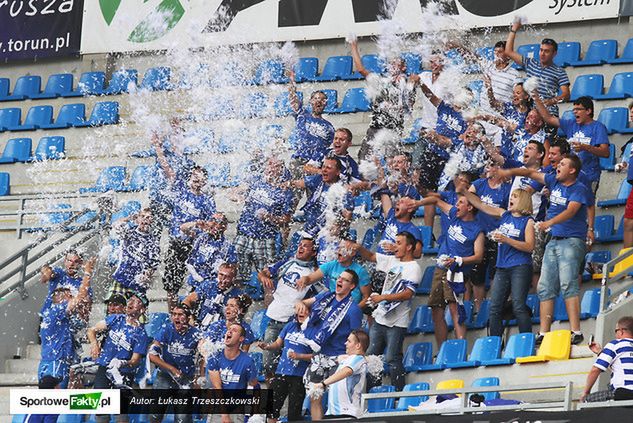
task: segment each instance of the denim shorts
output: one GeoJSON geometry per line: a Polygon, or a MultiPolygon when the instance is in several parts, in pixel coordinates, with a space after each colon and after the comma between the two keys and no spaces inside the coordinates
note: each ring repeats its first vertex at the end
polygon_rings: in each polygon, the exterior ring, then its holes
{"type": "Polygon", "coordinates": [[[552,300],[561,293],[565,299],[579,295],[579,275],[586,251],[585,240],[580,238],[568,238],[558,239],[553,237],[548,243],[545,249],[540,278],[538,284],[538,296],[541,301],[552,300]]]}

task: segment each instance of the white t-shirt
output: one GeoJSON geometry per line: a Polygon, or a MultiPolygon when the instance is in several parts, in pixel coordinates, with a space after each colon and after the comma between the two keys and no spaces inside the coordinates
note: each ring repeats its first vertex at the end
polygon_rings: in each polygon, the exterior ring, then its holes
{"type": "Polygon", "coordinates": [[[348,366],[353,371],[352,375],[331,385],[328,391],[328,404],[327,415],[348,415],[358,418],[363,415],[363,411],[361,407],[361,394],[364,392],[366,383],[367,363],[364,356],[358,355],[350,355],[348,356],[339,356],[339,365],[336,371],[338,371],[348,366]]]}
{"type": "MultiPolygon", "coordinates": [[[[437,109],[424,94],[419,97],[419,103],[421,106],[421,114],[420,118],[422,119],[423,127],[433,129],[435,129],[437,122],[437,109]]],[[[432,72],[424,72],[419,74],[420,80],[420,85],[425,84],[435,95],[439,97],[439,94],[433,88],[437,89],[439,78],[435,82],[432,82],[432,72]]]]}
{"type": "MultiPolygon", "coordinates": [[[[397,257],[376,253],[376,270],[382,271],[387,273],[381,294],[398,293],[405,289],[410,289],[415,293],[417,285],[421,282],[422,276],[422,270],[416,261],[402,262],[397,257]]],[[[373,313],[373,316],[376,322],[387,327],[394,327],[394,326],[407,328],[409,323],[409,317],[411,306],[411,300],[395,302],[382,301],[373,313]]]]}
{"type": "Polygon", "coordinates": [[[290,318],[294,315],[294,307],[297,302],[303,300],[310,287],[309,286],[301,290],[297,289],[297,282],[301,277],[309,275],[315,269],[311,266],[303,266],[294,260],[287,268],[283,274],[278,279],[277,286],[273,294],[273,299],[267,308],[266,315],[270,318],[282,322],[288,322],[290,318]]]}

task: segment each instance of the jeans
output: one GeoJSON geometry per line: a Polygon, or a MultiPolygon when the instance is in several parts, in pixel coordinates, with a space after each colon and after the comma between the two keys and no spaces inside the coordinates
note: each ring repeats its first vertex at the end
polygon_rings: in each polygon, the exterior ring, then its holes
{"type": "Polygon", "coordinates": [[[538,284],[538,296],[541,301],[545,301],[555,299],[560,292],[565,299],[577,296],[579,295],[579,276],[586,251],[585,239],[573,238],[558,239],[552,238],[547,245],[545,249],[541,274],[538,284]]]}
{"type": "Polygon", "coordinates": [[[519,332],[531,332],[532,327],[530,311],[526,303],[527,296],[531,285],[532,273],[532,264],[525,264],[506,268],[497,268],[492,286],[490,311],[489,326],[491,336],[501,336],[504,330],[502,319],[503,308],[509,296],[512,300],[512,306],[513,312],[517,320],[519,328],[519,332]]]}
{"type": "MultiPolygon", "coordinates": [[[[276,370],[280,355],[280,350],[271,351],[263,351],[263,367],[267,375],[274,375],[276,370]]],[[[272,343],[276,341],[281,331],[288,322],[281,322],[271,319],[269,322],[264,335],[264,342],[268,343],[272,343]]]]}
{"type": "MultiPolygon", "coordinates": [[[[178,384],[168,375],[159,370],[153,385],[153,389],[178,390],[179,388],[178,384]]],[[[174,423],[191,423],[193,415],[189,414],[174,414],[174,423]]],[[[161,415],[155,414],[152,415],[152,421],[162,421],[162,418],[165,412],[170,411],[174,411],[172,406],[166,406],[161,415]]]]}
{"type": "MultiPolygon", "coordinates": [[[[402,361],[403,356],[402,352],[402,348],[407,328],[397,327],[388,327],[374,322],[370,329],[369,335],[370,339],[370,344],[366,355],[380,355],[384,353],[384,361],[389,364],[392,385],[396,386],[396,390],[400,391],[404,388],[405,382],[405,372],[402,361]]],[[[369,382],[368,391],[371,387],[381,385],[380,381],[368,374],[369,382]]]]}

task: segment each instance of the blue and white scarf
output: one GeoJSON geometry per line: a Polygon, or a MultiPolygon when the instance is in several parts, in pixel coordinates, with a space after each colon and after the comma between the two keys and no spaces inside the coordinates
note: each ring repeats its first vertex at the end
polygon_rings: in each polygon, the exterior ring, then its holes
{"type": "MultiPolygon", "coordinates": [[[[334,333],[347,314],[347,313],[354,302],[350,294],[336,305],[336,294],[332,292],[327,294],[319,301],[314,303],[311,310],[309,318],[302,324],[303,331],[309,326],[320,326],[320,330],[316,333],[314,342],[320,346],[334,333]]],[[[315,346],[311,345],[314,351],[315,346]]],[[[320,348],[314,352],[319,352],[320,348]]]]}

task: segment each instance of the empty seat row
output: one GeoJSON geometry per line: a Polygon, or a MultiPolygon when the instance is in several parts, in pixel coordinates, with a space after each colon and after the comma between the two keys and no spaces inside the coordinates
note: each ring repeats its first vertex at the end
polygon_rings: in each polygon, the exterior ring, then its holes
{"type": "MultiPolygon", "coordinates": [[[[565,67],[568,66],[578,67],[587,66],[599,66],[607,63],[612,65],[633,63],[633,37],[627,41],[627,42],[620,56],[617,55],[618,45],[617,40],[612,39],[596,40],[592,41],[587,48],[587,49],[581,61],[581,46],[579,42],[562,42],[558,44],[558,52],[554,59],[555,64],[565,67]]],[[[518,47],[517,52],[525,56],[538,58],[540,48],[540,44],[526,44],[518,47]]]]}
{"type": "Polygon", "coordinates": [[[31,155],[32,142],[32,138],[14,138],[8,140],[0,157],[0,164],[55,159],[63,158],[65,153],[65,138],[62,136],[47,136],[40,139],[34,152],[31,155]]]}
{"type": "Polygon", "coordinates": [[[614,215],[608,214],[596,216],[594,225],[595,235],[595,242],[600,243],[622,242],[624,233],[624,227],[623,216],[620,221],[619,226],[615,229],[615,219],[614,215]]]}
{"type": "Polygon", "coordinates": [[[602,74],[591,74],[579,75],[574,82],[571,91],[570,100],[573,101],[583,96],[587,96],[595,100],[604,100],[623,99],[633,97],[633,72],[623,72],[615,74],[606,93],[603,93],[604,82],[604,78],[602,74]]]}
{"type": "Polygon", "coordinates": [[[54,115],[53,106],[48,105],[40,106],[34,106],[29,109],[23,122],[21,122],[22,112],[20,108],[8,108],[0,109],[0,132],[7,131],[26,131],[40,129],[59,129],[73,127],[80,127],[99,126],[119,123],[119,102],[107,101],[105,102],[97,102],[94,106],[91,113],[90,118],[86,120],[86,115],[85,104],[69,104],[63,105],[60,109],[56,119],[53,118],[54,115]]]}
{"type": "MultiPolygon", "coordinates": [[[[11,101],[29,99],[48,99],[60,97],[69,98],[90,95],[112,95],[127,92],[132,86],[136,87],[138,80],[138,71],[133,69],[124,69],[114,72],[106,87],[106,77],[104,72],[86,72],[82,74],[76,88],[73,88],[73,75],[68,73],[51,75],[43,91],[41,89],[41,77],[36,75],[29,75],[18,78],[12,91],[10,91],[10,80],[6,78],[0,78],[0,101],[11,101]]],[[[147,70],[139,88],[154,91],[169,89],[171,69],[167,67],[155,67],[147,70]]]]}

